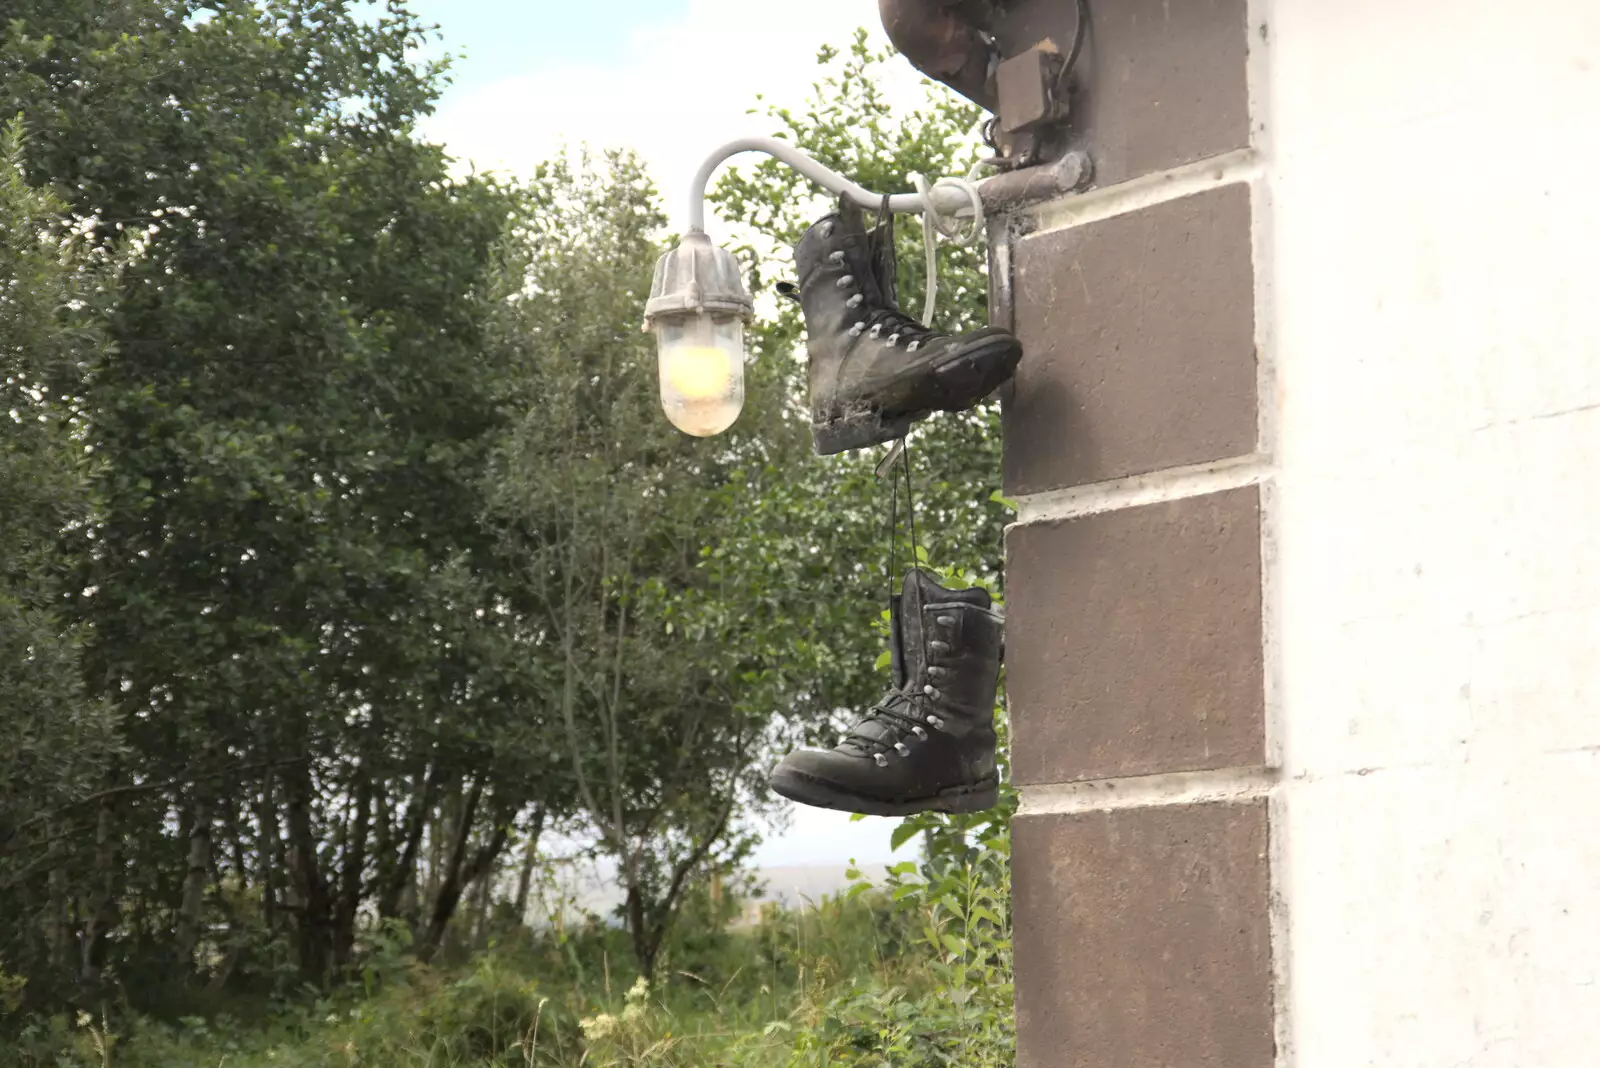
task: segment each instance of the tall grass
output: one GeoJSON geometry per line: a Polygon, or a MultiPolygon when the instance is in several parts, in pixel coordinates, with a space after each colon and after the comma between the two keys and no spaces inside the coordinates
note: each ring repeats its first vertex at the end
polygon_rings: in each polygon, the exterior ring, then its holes
{"type": "Polygon", "coordinates": [[[361,971],[349,987],[330,995],[286,1003],[262,1022],[221,1014],[160,1023],[133,1015],[33,1022],[9,1063],[29,1068],[589,1068],[808,1068],[864,1066],[992,1068],[1012,1064],[1009,879],[1004,840],[996,840],[936,877],[908,862],[892,869],[886,886],[856,888],[796,910],[767,906],[758,925],[732,930],[693,908],[670,944],[652,981],[636,974],[622,933],[594,923],[576,931],[502,929],[488,949],[466,959],[426,968],[408,956],[403,935],[393,929],[373,933],[361,971]]]}

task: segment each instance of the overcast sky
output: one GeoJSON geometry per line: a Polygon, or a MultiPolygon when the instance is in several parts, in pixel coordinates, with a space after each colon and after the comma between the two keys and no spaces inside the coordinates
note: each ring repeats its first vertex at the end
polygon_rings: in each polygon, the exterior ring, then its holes
{"type": "MultiPolygon", "coordinates": [[[[411,0],[410,8],[441,28],[444,49],[456,54],[452,85],[423,132],[481,169],[525,175],[565,144],[634,148],[651,166],[675,227],[682,226],[688,181],[709,150],[738,136],[773,133],[770,121],[748,114],[760,95],[780,104],[800,105],[815,78],[817,49],[824,44],[844,45],[859,26],[868,29],[875,44],[885,44],[873,0],[592,0],[411,0]]],[[[887,839],[895,821],[874,818],[853,824],[846,815],[794,806],[791,827],[770,837],[755,859],[758,865],[821,864],[857,859],[864,863],[891,858],[887,839]]],[[[907,90],[916,79],[905,67],[907,90]]],[[[864,605],[862,627],[872,624],[864,605]]]]}
{"type": "MultiPolygon", "coordinates": [[[[481,167],[525,174],[563,143],[635,148],[651,164],[675,227],[682,224],[688,181],[709,150],[735,137],[773,132],[771,121],[750,113],[760,94],[773,101],[800,105],[816,76],[816,50],[823,44],[844,45],[857,28],[867,28],[876,44],[886,44],[873,0],[596,0],[414,0],[410,6],[426,20],[440,25],[449,49],[467,53],[454,67],[455,82],[426,131],[481,167]]],[[[900,91],[915,92],[916,76],[906,65],[900,91]]]]}

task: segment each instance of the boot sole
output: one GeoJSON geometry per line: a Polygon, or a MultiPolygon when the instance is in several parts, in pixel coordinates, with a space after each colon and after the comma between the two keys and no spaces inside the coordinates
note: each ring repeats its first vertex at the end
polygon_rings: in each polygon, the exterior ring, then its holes
{"type": "Polygon", "coordinates": [[[913,423],[933,413],[929,410],[887,419],[878,413],[869,411],[839,417],[822,424],[814,424],[812,430],[814,449],[817,455],[831,455],[893,441],[906,435],[913,423]]]}
{"type": "Polygon", "coordinates": [[[973,409],[1012,377],[1022,355],[1020,347],[1009,340],[1002,350],[992,346],[977,346],[933,367],[930,372],[939,392],[938,409],[926,409],[889,416],[877,411],[867,410],[844,414],[812,427],[814,450],[817,455],[830,455],[884,443],[904,437],[914,423],[930,415],[936,410],[955,412],[973,409]]]}
{"type": "Polygon", "coordinates": [[[942,393],[941,411],[967,411],[975,407],[1013,376],[1022,356],[1021,347],[1010,341],[1002,350],[989,346],[975,348],[933,368],[933,375],[942,393]]]}
{"type": "Polygon", "coordinates": [[[834,783],[781,766],[771,777],[770,784],[774,791],[789,800],[815,807],[866,815],[895,817],[912,815],[927,811],[955,814],[987,811],[998,804],[998,779],[949,788],[927,797],[897,800],[861,797],[834,783]]]}

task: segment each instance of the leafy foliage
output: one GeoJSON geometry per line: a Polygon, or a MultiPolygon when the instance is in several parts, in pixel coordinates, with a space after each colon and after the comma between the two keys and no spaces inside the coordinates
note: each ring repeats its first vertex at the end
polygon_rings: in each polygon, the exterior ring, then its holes
{"type": "MultiPolygon", "coordinates": [[[[108,263],[98,262],[61,220],[61,203],[25,184],[21,126],[13,121],[0,138],[0,722],[6,726],[9,747],[0,765],[0,902],[16,886],[38,876],[61,887],[80,858],[66,828],[85,814],[80,810],[49,816],[88,793],[118,752],[107,704],[86,692],[78,667],[85,628],[63,609],[71,587],[72,559],[62,546],[63,533],[84,526],[92,512],[91,468],[80,440],[82,425],[73,387],[104,356],[105,344],[91,317],[111,280],[108,263]],[[27,845],[27,858],[5,863],[5,854],[20,854],[27,845]]],[[[12,896],[8,925],[25,952],[62,962],[71,951],[65,917],[42,894],[12,896]]],[[[17,1007],[26,989],[26,977],[0,974],[0,1012],[17,1007]]]]}
{"type": "Polygon", "coordinates": [[[109,348],[72,382],[75,441],[95,462],[87,477],[93,508],[67,531],[73,571],[60,612],[82,638],[82,679],[89,698],[112,708],[125,757],[105,764],[93,786],[107,800],[85,833],[102,841],[77,869],[10,881],[9,890],[68,917],[79,960],[53,959],[52,974],[92,992],[111,968],[125,981],[150,968],[144,991],[265,961],[268,948],[248,938],[252,915],[318,980],[348,959],[363,902],[392,913],[415,871],[421,809],[452,799],[486,849],[529,796],[496,789],[488,756],[505,725],[493,633],[476,622],[488,539],[477,522],[484,457],[502,420],[487,324],[506,282],[499,247],[518,198],[486,181],[451,179],[441,152],[411,135],[434,90],[437,71],[408,61],[421,29],[399,6],[368,22],[341,3],[18,2],[0,40],[0,103],[26,117],[28,179],[57,188],[83,245],[128,252],[117,291],[104,316],[109,348]]]}
{"type": "MultiPolygon", "coordinates": [[[[443,70],[413,60],[425,31],[399,0],[372,14],[346,0],[13,0],[0,31],[0,109],[23,116],[0,147],[0,717],[15,743],[0,760],[0,916],[0,1028],[26,1064],[408,1064],[1003,1063],[1008,1045],[1007,808],[979,817],[918,817],[895,836],[924,850],[884,888],[734,933],[727,902],[758,817],[778,813],[763,772],[789,742],[827,737],[882,690],[884,591],[914,547],[884,534],[888,492],[865,455],[816,459],[804,418],[801,322],[785,305],[755,326],[747,413],[729,434],[704,442],[675,433],[658,413],[651,350],[636,325],[665,226],[648,175],[628,154],[553,161],[524,188],[453,174],[441,150],[415,136],[443,70]],[[528,932],[529,891],[553,837],[615,859],[625,927],[528,932]]],[[[977,113],[941,90],[909,118],[891,112],[878,81],[885,60],[856,42],[821,54],[822,82],[804,110],[767,112],[782,134],[872,187],[968,169],[977,113]]],[[[920,560],[948,562],[946,581],[1000,589],[997,413],[988,407],[924,424],[915,445],[920,560]]],[[[791,244],[820,208],[798,177],[770,162],[727,175],[713,197],[725,219],[791,244]]],[[[982,253],[948,242],[939,249],[944,326],[965,330],[983,319],[982,253]]],[[[764,303],[786,259],[755,239],[745,249],[764,303]]],[[[922,289],[918,238],[900,234],[902,292],[922,289]]]]}
{"type": "Polygon", "coordinates": [[[584,813],[617,863],[626,894],[624,913],[641,965],[650,972],[678,901],[693,879],[732,868],[748,843],[730,830],[734,809],[758,784],[754,773],[768,711],[740,701],[736,676],[752,656],[712,621],[730,619],[732,607],[713,546],[728,496],[720,492],[730,465],[719,444],[682,436],[660,417],[652,347],[637,326],[659,248],[653,241],[662,226],[651,185],[634,159],[615,153],[602,164],[551,162],[535,178],[535,204],[521,240],[529,252],[525,292],[506,316],[505,336],[519,356],[510,403],[524,414],[507,437],[492,476],[491,516],[501,531],[503,613],[524,657],[537,665],[584,813]]]}
{"type": "MultiPolygon", "coordinates": [[[[860,625],[864,614],[879,614],[900,577],[889,573],[891,558],[903,566],[913,558],[909,526],[902,521],[896,543],[886,538],[890,488],[873,474],[880,455],[862,452],[799,462],[791,458],[768,491],[752,498],[741,526],[754,541],[779,537],[762,562],[799,571],[786,582],[808,584],[818,591],[819,611],[837,611],[827,650],[817,684],[825,689],[788,721],[794,732],[816,738],[876,697],[884,676],[883,632],[860,625]]],[[[978,110],[948,92],[930,88],[924,108],[898,114],[888,104],[882,71],[891,54],[873,52],[860,32],[846,50],[820,49],[821,77],[804,109],[769,108],[776,134],[871,189],[909,189],[911,175],[965,174],[978,158],[978,110]]],[[[928,419],[912,436],[918,559],[945,562],[957,572],[997,587],[1002,567],[1001,534],[1009,512],[999,500],[999,407],[991,401],[970,412],[928,419]]],[[[783,246],[793,245],[817,215],[819,202],[815,189],[784,164],[765,160],[722,177],[710,197],[719,214],[743,232],[769,235],[783,246]]],[[[804,432],[803,325],[795,306],[780,300],[774,315],[761,321],[750,337],[759,387],[793,398],[780,417],[804,432]]],[[[959,332],[988,322],[982,247],[942,241],[937,247],[941,298],[937,326],[959,332]]],[[[900,292],[906,305],[924,289],[921,231],[902,226],[897,233],[900,292]]],[[[758,295],[793,268],[787,257],[754,240],[745,247],[758,295]]],[[[775,620],[777,632],[760,640],[784,641],[784,621],[775,620]]]]}
{"type": "Polygon", "coordinates": [[[996,849],[985,863],[939,889],[902,870],[886,888],[826,899],[793,912],[769,906],[759,927],[722,932],[723,948],[691,976],[680,970],[652,982],[622,966],[628,950],[616,931],[597,927],[581,931],[585,956],[608,945],[621,952],[611,972],[577,970],[557,948],[554,932],[515,939],[455,971],[425,966],[407,958],[400,943],[373,947],[374,981],[362,988],[284,1007],[271,1019],[251,1024],[225,1017],[164,1023],[142,1018],[111,1021],[90,1015],[37,1022],[17,1046],[22,1066],[99,1068],[101,1047],[114,1047],[121,1068],[211,1068],[221,1059],[240,1068],[327,1068],[360,1065],[409,1068],[611,1065],[615,1068],[821,1068],[832,1065],[937,1068],[952,1065],[998,1068],[1014,1063],[1009,980],[1010,932],[1005,920],[1004,852],[996,849]]]}

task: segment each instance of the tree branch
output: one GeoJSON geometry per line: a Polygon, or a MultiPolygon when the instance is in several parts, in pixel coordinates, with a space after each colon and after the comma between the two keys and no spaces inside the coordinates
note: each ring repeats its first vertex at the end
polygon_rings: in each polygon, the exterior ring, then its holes
{"type": "MultiPolygon", "coordinates": [[[[297,757],[236,765],[204,773],[187,775],[151,783],[132,784],[104,789],[85,796],[59,808],[31,818],[9,833],[4,843],[0,845],[0,857],[16,852],[10,845],[18,837],[35,828],[71,811],[119,797],[158,792],[174,788],[193,785],[226,776],[243,775],[264,770],[307,762],[310,757],[297,757]]],[[[60,839],[63,835],[52,835],[51,842],[60,839]]]]}

